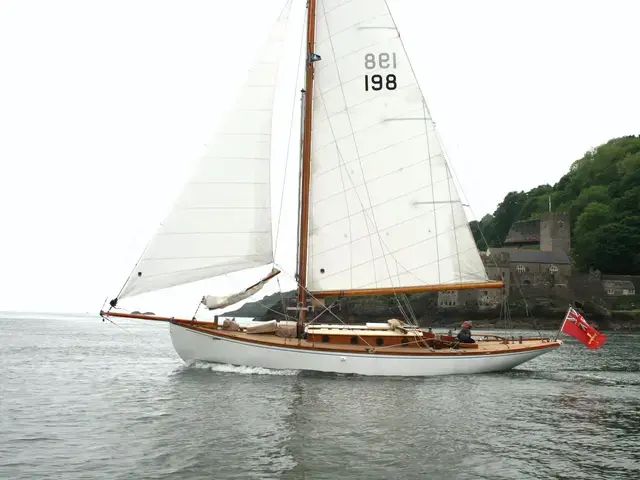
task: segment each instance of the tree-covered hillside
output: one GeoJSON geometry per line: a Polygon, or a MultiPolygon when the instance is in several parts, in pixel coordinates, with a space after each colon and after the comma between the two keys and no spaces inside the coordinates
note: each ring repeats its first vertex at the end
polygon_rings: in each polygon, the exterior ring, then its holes
{"type": "Polygon", "coordinates": [[[480,234],[480,228],[490,246],[501,246],[511,226],[515,221],[533,219],[549,209],[549,196],[554,210],[570,212],[572,237],[572,257],[576,265],[584,271],[594,267],[605,273],[630,274],[640,274],[640,135],[613,139],[586,153],[584,157],[574,162],[567,173],[554,185],[541,185],[527,192],[509,192],[492,215],[487,215],[479,222],[470,222],[479,249],[484,250],[488,246],[480,234]]]}

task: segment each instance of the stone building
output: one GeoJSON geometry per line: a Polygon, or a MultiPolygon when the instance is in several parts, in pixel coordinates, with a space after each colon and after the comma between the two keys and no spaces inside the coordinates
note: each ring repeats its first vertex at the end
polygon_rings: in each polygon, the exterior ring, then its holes
{"type": "Polygon", "coordinates": [[[530,289],[545,290],[554,289],[558,294],[566,293],[572,273],[572,263],[569,256],[571,244],[570,237],[570,221],[569,214],[564,212],[546,212],[538,219],[517,222],[512,226],[502,247],[489,249],[481,254],[488,275],[491,280],[502,280],[505,285],[504,291],[499,289],[467,291],[443,291],[438,294],[438,306],[443,309],[460,307],[474,303],[479,307],[495,307],[507,292],[530,289]]]}
{"type": "Polygon", "coordinates": [[[602,282],[606,296],[625,296],[636,295],[640,290],[637,290],[633,280],[640,281],[637,277],[629,277],[609,275],[602,275],[602,282]]]}
{"type": "MultiPolygon", "coordinates": [[[[499,304],[503,298],[503,289],[480,289],[478,290],[452,290],[442,291],[438,293],[438,307],[444,309],[464,307],[477,307],[481,309],[486,308],[493,308],[499,304]]],[[[481,252],[480,254],[488,274],[489,279],[498,281],[504,279],[505,287],[505,291],[509,291],[510,279],[510,267],[508,255],[496,254],[490,257],[485,254],[485,252],[481,252]]]]}
{"type": "MultiPolygon", "coordinates": [[[[498,254],[507,255],[509,268],[509,288],[538,286],[542,287],[567,286],[571,275],[571,260],[565,252],[559,251],[544,251],[524,249],[492,248],[488,257],[492,257],[498,254]]],[[[495,270],[495,266],[488,265],[489,269],[495,270]]]]}
{"type": "Polygon", "coordinates": [[[513,224],[502,247],[489,249],[480,253],[490,280],[503,280],[505,286],[504,290],[500,289],[456,291],[444,291],[438,293],[438,307],[444,309],[466,307],[474,305],[481,309],[494,307],[500,303],[505,293],[522,291],[525,296],[530,295],[541,297],[553,295],[583,302],[592,298],[609,298],[613,301],[618,297],[640,295],[640,277],[636,276],[589,274],[580,274],[573,271],[570,255],[571,243],[570,220],[569,214],[565,212],[545,212],[539,219],[522,221],[513,224]]]}
{"type": "Polygon", "coordinates": [[[540,251],[563,252],[568,256],[570,253],[571,244],[570,225],[570,217],[568,212],[545,212],[540,219],[540,240],[539,247],[540,251]]]}
{"type": "Polygon", "coordinates": [[[539,218],[533,220],[529,220],[517,222],[511,227],[503,246],[516,248],[533,245],[537,247],[540,243],[540,233],[541,227],[539,218]]]}
{"type": "Polygon", "coordinates": [[[534,250],[547,251],[563,251],[568,255],[571,247],[570,222],[570,217],[568,212],[544,212],[539,219],[520,221],[514,223],[511,227],[503,244],[503,248],[529,248],[534,250]]]}
{"type": "Polygon", "coordinates": [[[506,287],[510,290],[535,286],[548,288],[559,287],[567,287],[572,273],[572,263],[569,256],[571,244],[569,214],[565,212],[547,212],[542,214],[540,219],[517,222],[512,226],[502,247],[487,249],[485,261],[490,277],[500,274],[504,275],[506,287]],[[499,262],[494,261],[499,255],[499,262]]]}

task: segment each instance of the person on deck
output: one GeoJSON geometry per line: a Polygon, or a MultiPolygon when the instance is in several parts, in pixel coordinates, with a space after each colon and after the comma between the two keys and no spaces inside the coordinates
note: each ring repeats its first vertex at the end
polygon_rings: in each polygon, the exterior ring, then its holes
{"type": "Polygon", "coordinates": [[[460,343],[475,343],[475,340],[471,336],[472,321],[466,321],[462,324],[460,332],[457,334],[457,338],[460,343]]]}

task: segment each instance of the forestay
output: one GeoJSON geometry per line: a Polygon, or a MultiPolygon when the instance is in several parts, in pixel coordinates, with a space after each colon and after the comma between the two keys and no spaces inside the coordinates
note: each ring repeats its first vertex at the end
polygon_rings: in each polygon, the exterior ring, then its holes
{"type": "Polygon", "coordinates": [[[278,19],[265,48],[252,69],[233,106],[224,118],[219,128],[177,201],[146,249],[120,294],[124,297],[196,281],[267,264],[273,262],[270,193],[270,157],[273,108],[278,66],[291,5],[290,1],[278,19]]]}
{"type": "Polygon", "coordinates": [[[384,0],[317,0],[316,53],[322,58],[315,63],[310,200],[310,222],[308,268],[310,291],[344,290],[367,288],[402,287],[487,281],[487,277],[434,125],[392,17],[384,0]]]}

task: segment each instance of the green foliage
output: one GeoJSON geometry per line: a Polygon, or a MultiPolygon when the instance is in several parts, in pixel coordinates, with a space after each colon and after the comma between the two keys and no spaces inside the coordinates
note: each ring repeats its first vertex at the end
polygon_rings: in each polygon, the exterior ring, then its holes
{"type": "Polygon", "coordinates": [[[584,270],[598,267],[603,273],[640,274],[640,134],[613,139],[585,153],[583,157],[572,164],[568,172],[554,185],[541,185],[527,192],[509,192],[491,216],[485,216],[480,223],[472,222],[471,227],[479,249],[485,250],[487,246],[501,246],[512,224],[517,221],[540,218],[543,213],[549,211],[549,197],[554,211],[570,212],[572,237],[572,256],[577,266],[584,270]],[[481,230],[486,241],[482,237],[481,230]]]}
{"type": "Polygon", "coordinates": [[[577,238],[582,237],[592,231],[596,230],[602,225],[606,225],[611,214],[611,209],[609,206],[602,203],[592,202],[587,204],[583,211],[575,222],[575,234],[577,238]]]}

